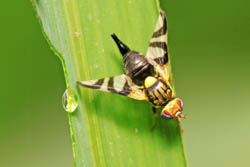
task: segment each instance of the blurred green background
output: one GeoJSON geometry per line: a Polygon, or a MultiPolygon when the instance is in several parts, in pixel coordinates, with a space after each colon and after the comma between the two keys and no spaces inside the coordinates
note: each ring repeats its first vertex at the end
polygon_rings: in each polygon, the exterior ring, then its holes
{"type": "MultiPolygon", "coordinates": [[[[229,166],[250,166],[250,143],[249,122],[250,66],[250,2],[246,0],[240,0],[236,2],[231,0],[220,0],[200,1],[196,0],[186,1],[162,1],[162,5],[168,15],[169,29],[169,44],[175,79],[175,84],[178,95],[184,99],[185,112],[188,116],[182,123],[184,131],[183,136],[188,162],[191,167],[229,166]]],[[[38,22],[35,17],[30,1],[0,1],[1,63],[0,67],[1,75],[1,89],[0,144],[0,165],[7,167],[68,167],[73,166],[73,160],[67,115],[62,108],[61,99],[65,86],[62,68],[59,60],[52,52],[42,35],[38,22]]]]}

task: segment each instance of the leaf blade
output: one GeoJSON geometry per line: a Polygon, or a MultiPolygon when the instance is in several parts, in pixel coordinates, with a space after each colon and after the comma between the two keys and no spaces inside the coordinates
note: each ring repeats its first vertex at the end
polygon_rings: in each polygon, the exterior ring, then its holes
{"type": "Polygon", "coordinates": [[[119,1],[111,0],[106,2],[102,1],[72,0],[57,1],[53,0],[35,0],[33,3],[41,20],[42,26],[52,45],[61,59],[64,68],[67,87],[76,92],[80,98],[79,107],[77,110],[69,115],[72,136],[75,166],[182,166],[186,166],[186,162],[179,128],[175,121],[160,120],[159,127],[153,132],[150,131],[153,121],[151,108],[148,103],[135,101],[118,95],[108,94],[98,92],[91,90],[76,87],[75,81],[94,79],[123,73],[121,57],[115,45],[111,39],[110,34],[115,33],[127,44],[134,49],[145,53],[157,19],[159,10],[156,1],[119,1]],[[146,15],[144,11],[149,11],[146,15]]]}

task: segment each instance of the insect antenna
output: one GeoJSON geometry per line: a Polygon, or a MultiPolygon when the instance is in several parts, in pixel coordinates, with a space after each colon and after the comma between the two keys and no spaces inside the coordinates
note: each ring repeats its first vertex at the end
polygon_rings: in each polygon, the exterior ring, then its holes
{"type": "Polygon", "coordinates": [[[112,34],[111,36],[116,43],[120,51],[120,52],[122,55],[123,56],[131,50],[122,42],[121,42],[115,34],[112,34]]]}

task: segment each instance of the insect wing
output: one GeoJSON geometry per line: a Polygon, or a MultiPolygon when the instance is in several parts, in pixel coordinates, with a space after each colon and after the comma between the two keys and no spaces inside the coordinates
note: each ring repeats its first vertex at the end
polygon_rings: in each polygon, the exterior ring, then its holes
{"type": "Polygon", "coordinates": [[[145,94],[143,90],[141,90],[134,85],[129,77],[124,74],[118,76],[112,77],[103,78],[98,80],[82,81],[78,81],[77,84],[82,86],[85,87],[95,89],[100,91],[109,92],[115,93],[118,94],[132,98],[138,100],[146,100],[146,98],[145,94]]]}
{"type": "Polygon", "coordinates": [[[150,64],[152,64],[159,73],[162,78],[167,82],[169,82],[169,76],[171,72],[170,70],[170,66],[168,52],[168,38],[167,21],[166,16],[164,11],[161,11],[156,25],[155,30],[150,41],[150,43],[146,54],[146,58],[147,58],[150,64]]]}

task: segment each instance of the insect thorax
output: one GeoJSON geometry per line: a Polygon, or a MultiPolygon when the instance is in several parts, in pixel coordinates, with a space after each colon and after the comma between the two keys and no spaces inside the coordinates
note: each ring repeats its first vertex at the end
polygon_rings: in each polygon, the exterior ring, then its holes
{"type": "Polygon", "coordinates": [[[124,55],[123,60],[124,66],[126,73],[132,80],[134,84],[141,86],[144,84],[144,80],[145,80],[147,76],[154,76],[155,74],[154,67],[150,64],[149,63],[145,57],[145,56],[140,53],[133,51],[131,51],[124,55]]]}
{"type": "Polygon", "coordinates": [[[146,93],[146,94],[149,100],[153,105],[158,106],[163,106],[169,102],[172,98],[172,91],[169,85],[167,85],[164,81],[160,80],[158,80],[150,87],[145,89],[146,93]]]}

